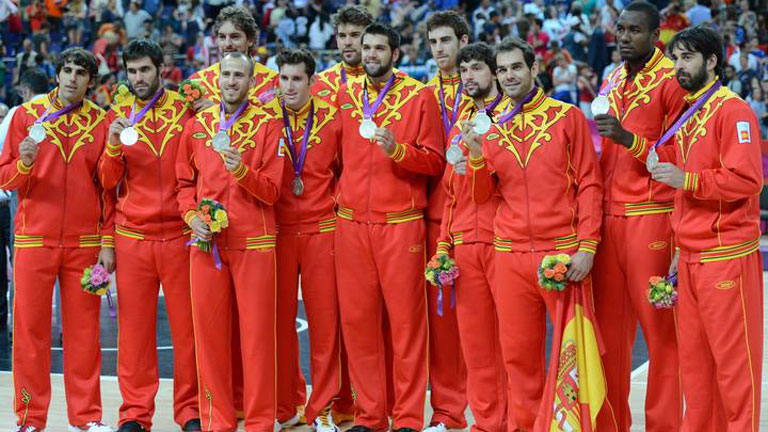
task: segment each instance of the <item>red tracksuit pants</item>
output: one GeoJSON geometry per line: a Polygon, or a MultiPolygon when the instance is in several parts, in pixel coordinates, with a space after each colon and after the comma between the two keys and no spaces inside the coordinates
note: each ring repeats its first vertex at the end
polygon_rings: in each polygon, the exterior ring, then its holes
{"type": "Polygon", "coordinates": [[[225,432],[236,431],[237,425],[233,394],[232,344],[233,300],[238,310],[243,367],[245,430],[249,432],[273,432],[275,417],[275,353],[275,313],[276,305],[275,252],[273,247],[255,250],[236,250],[220,249],[221,269],[215,269],[213,254],[203,252],[193,247],[190,254],[193,319],[198,366],[199,402],[202,425],[204,431],[225,432]]]}
{"type": "MultiPolygon", "coordinates": [[[[430,400],[433,412],[431,424],[443,423],[448,429],[464,429],[467,425],[464,413],[467,406],[467,371],[462,353],[459,335],[456,310],[449,307],[450,301],[446,302],[442,316],[438,316],[437,309],[438,288],[427,283],[429,322],[429,379],[431,394],[430,400]]],[[[427,256],[431,258],[435,254],[437,243],[440,233],[440,221],[427,221],[427,256]]]]}
{"type": "Polygon", "coordinates": [[[595,261],[593,274],[596,317],[605,346],[603,358],[607,383],[607,400],[598,416],[597,429],[608,432],[626,432],[630,430],[631,416],[629,402],[632,350],[639,320],[649,353],[648,383],[645,404],[645,427],[648,432],[678,431],[682,423],[682,390],[677,349],[677,331],[673,309],[655,309],[648,301],[648,281],[651,276],[666,276],[674,249],[669,214],[659,214],[630,217],[605,215],[602,227],[602,239],[595,261]]]}
{"type": "Polygon", "coordinates": [[[686,432],[756,432],[760,430],[761,376],[763,345],[763,275],[762,261],[759,250],[743,257],[703,264],[689,259],[685,252],[681,251],[679,266],[678,308],[679,330],[679,347],[686,406],[686,411],[682,430],[686,432]]]}
{"type": "Polygon", "coordinates": [[[174,421],[182,427],[187,421],[199,417],[197,393],[197,378],[189,278],[189,252],[185,246],[187,239],[183,237],[167,241],[143,241],[117,235],[116,241],[118,316],[118,357],[117,374],[123,402],[120,408],[119,424],[137,420],[147,431],[151,429],[159,380],[157,353],[157,307],[160,284],[164,295],[173,344],[174,396],[174,421]]]}
{"type": "Polygon", "coordinates": [[[381,431],[389,428],[388,411],[387,371],[383,325],[384,315],[388,317],[392,341],[394,381],[393,429],[403,428],[422,429],[427,380],[427,306],[423,273],[426,260],[424,220],[419,220],[396,224],[367,224],[339,219],[336,234],[335,255],[343,336],[348,355],[351,379],[357,396],[355,424],[381,431]]]}
{"type": "Polygon", "coordinates": [[[496,302],[492,288],[495,266],[495,253],[493,245],[481,243],[456,245],[454,249],[454,258],[460,270],[460,276],[456,282],[456,310],[461,341],[467,372],[467,396],[475,422],[470,429],[475,432],[506,432],[507,388],[507,377],[501,350],[496,302]]]}
{"type": "Polygon", "coordinates": [[[100,383],[101,353],[99,339],[99,318],[101,297],[86,293],[81,289],[80,280],[86,267],[96,264],[100,248],[64,248],[35,247],[31,248],[16,248],[14,252],[14,284],[15,288],[13,322],[13,355],[14,407],[18,425],[34,426],[41,429],[46,427],[48,409],[51,397],[50,373],[51,365],[51,331],[52,297],[55,279],[59,279],[62,302],[63,366],[67,413],[70,424],[77,426],[102,419],[100,383]]]}
{"type": "MultiPolygon", "coordinates": [[[[494,292],[499,321],[499,330],[501,337],[501,344],[508,380],[507,431],[524,430],[530,432],[533,428],[542,398],[546,376],[545,344],[546,338],[546,314],[554,322],[553,314],[558,293],[543,290],[538,284],[538,270],[545,255],[574,252],[573,251],[556,251],[524,253],[516,252],[496,252],[494,292]]],[[[591,284],[587,278],[585,285],[591,284]]]]}
{"type": "Polygon", "coordinates": [[[304,384],[296,370],[299,354],[295,320],[297,312],[299,278],[301,274],[302,296],[310,330],[310,362],[312,385],[312,392],[305,411],[307,422],[311,423],[320,412],[329,405],[340,389],[340,326],[334,262],[334,232],[304,234],[291,232],[287,227],[282,227],[277,239],[277,279],[278,285],[277,312],[278,386],[278,419],[283,420],[294,416],[297,403],[297,390],[304,384]]]}

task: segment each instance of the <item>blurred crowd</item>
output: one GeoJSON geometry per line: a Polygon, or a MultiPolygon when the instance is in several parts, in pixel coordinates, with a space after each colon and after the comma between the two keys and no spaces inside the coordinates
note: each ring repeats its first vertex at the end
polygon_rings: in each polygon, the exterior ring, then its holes
{"type": "MultiPolygon", "coordinates": [[[[532,44],[543,66],[538,83],[556,98],[587,108],[604,77],[620,63],[619,53],[615,50],[614,23],[626,0],[441,0],[423,1],[401,0],[168,0],[0,0],[0,58],[0,100],[9,106],[18,103],[19,99],[12,89],[25,70],[33,68],[43,72],[54,82],[54,60],[56,53],[75,44],[91,49],[100,60],[100,83],[91,97],[104,107],[110,103],[110,94],[118,81],[124,78],[120,58],[122,48],[132,38],[149,37],[158,41],[165,51],[168,68],[162,73],[165,85],[172,88],[186,77],[218,60],[218,50],[210,28],[218,11],[232,3],[250,8],[261,29],[259,44],[254,54],[262,63],[276,69],[275,56],[284,47],[308,47],[316,53],[319,70],[338,62],[331,16],[344,3],[361,3],[380,20],[395,26],[403,37],[399,68],[424,82],[437,72],[437,65],[431,58],[426,40],[426,19],[432,11],[455,7],[465,15],[472,28],[474,39],[494,43],[509,35],[521,36],[532,44]]],[[[724,35],[727,63],[722,82],[750,103],[761,121],[763,138],[768,138],[768,112],[764,95],[768,89],[768,0],[651,0],[662,12],[660,48],[678,31],[688,26],[707,23],[724,35]]]]}

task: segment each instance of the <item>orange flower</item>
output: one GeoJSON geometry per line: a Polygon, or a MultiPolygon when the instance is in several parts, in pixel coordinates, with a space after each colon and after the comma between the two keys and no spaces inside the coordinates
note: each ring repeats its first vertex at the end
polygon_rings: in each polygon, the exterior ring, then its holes
{"type": "Polygon", "coordinates": [[[651,285],[655,286],[662,282],[662,278],[658,276],[652,276],[651,278],[650,276],[649,282],[651,285]]]}
{"type": "Polygon", "coordinates": [[[545,278],[549,279],[553,278],[553,277],[555,274],[554,270],[550,269],[544,269],[544,274],[545,278]]]}
{"type": "Polygon", "coordinates": [[[562,263],[557,263],[554,267],[554,272],[558,273],[563,274],[566,272],[567,272],[567,267],[562,263]]]}
{"type": "Polygon", "coordinates": [[[554,276],[554,279],[559,282],[563,281],[564,279],[564,275],[560,273],[556,273],[554,276]]]}
{"type": "Polygon", "coordinates": [[[210,224],[212,220],[210,215],[209,214],[205,214],[204,216],[203,214],[203,220],[206,224],[210,224]]]}
{"type": "Polygon", "coordinates": [[[192,88],[190,84],[186,84],[183,86],[183,90],[186,94],[187,93],[191,92],[192,88]]]}
{"type": "Polygon", "coordinates": [[[203,205],[201,209],[201,211],[205,214],[206,214],[210,213],[210,206],[208,205],[203,205]]]}
{"type": "Polygon", "coordinates": [[[201,96],[201,92],[198,90],[196,89],[192,91],[192,96],[195,100],[200,98],[201,96]]]}

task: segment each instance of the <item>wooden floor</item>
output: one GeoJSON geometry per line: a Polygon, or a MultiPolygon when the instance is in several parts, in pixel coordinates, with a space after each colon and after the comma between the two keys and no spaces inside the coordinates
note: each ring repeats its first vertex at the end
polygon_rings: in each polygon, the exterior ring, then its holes
{"type": "MultiPolygon", "coordinates": [[[[645,396],[647,373],[647,363],[633,371],[630,399],[634,424],[631,432],[640,432],[645,430],[643,410],[645,396]]],[[[156,409],[154,432],[175,432],[181,430],[172,421],[172,391],[173,383],[169,380],[161,380],[156,409]]],[[[66,432],[66,410],[63,389],[63,377],[59,374],[52,374],[52,402],[50,407],[48,432],[66,432]]],[[[10,372],[0,372],[0,431],[14,431],[14,420],[12,410],[12,378],[10,372]]],[[[102,395],[104,410],[104,423],[116,426],[118,408],[121,401],[116,379],[112,377],[102,377],[102,395]]],[[[761,419],[760,431],[768,431],[768,355],[768,342],[768,320],[764,320],[764,344],[761,419]]],[[[310,432],[310,427],[304,426],[297,428],[290,429],[291,432],[310,432]]],[[[764,303],[765,310],[764,316],[768,318],[768,302],[764,303]]],[[[429,418],[431,412],[428,406],[424,417],[429,418]]],[[[467,411],[468,418],[471,423],[471,412],[467,411]]]]}

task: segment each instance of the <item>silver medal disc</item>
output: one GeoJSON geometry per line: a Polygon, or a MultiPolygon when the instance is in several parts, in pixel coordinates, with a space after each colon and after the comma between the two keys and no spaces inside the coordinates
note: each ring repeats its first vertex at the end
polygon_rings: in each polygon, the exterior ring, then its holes
{"type": "Polygon", "coordinates": [[[133,127],[124,128],[120,134],[120,140],[123,145],[127,146],[131,146],[137,143],[139,136],[137,130],[133,127]]]}
{"type": "Polygon", "coordinates": [[[214,149],[219,152],[230,147],[231,141],[227,133],[223,131],[219,131],[221,132],[216,133],[212,139],[212,145],[214,149]]]}
{"type": "Polygon", "coordinates": [[[29,133],[29,137],[37,143],[41,142],[45,139],[47,134],[45,128],[42,124],[35,124],[30,128],[29,133]]]}
{"type": "Polygon", "coordinates": [[[449,146],[446,152],[446,159],[449,164],[454,165],[460,161],[463,157],[463,153],[459,145],[453,144],[449,146]]]}
{"type": "Polygon", "coordinates": [[[610,110],[610,103],[609,98],[603,95],[599,95],[592,101],[591,106],[591,110],[593,115],[603,115],[607,114],[610,110]]]}
{"type": "Polygon", "coordinates": [[[361,124],[359,128],[359,132],[361,136],[366,139],[372,139],[375,135],[377,127],[375,123],[370,119],[365,119],[361,124]]]}
{"type": "Polygon", "coordinates": [[[649,172],[650,172],[658,165],[659,161],[659,157],[657,153],[654,148],[651,148],[646,159],[646,167],[649,172]]]}
{"type": "Polygon", "coordinates": [[[486,133],[490,128],[492,124],[491,118],[485,113],[480,113],[475,116],[473,123],[473,129],[476,134],[482,135],[486,133]]]}
{"type": "Polygon", "coordinates": [[[291,183],[291,187],[292,191],[295,196],[300,196],[303,194],[304,188],[304,184],[301,178],[299,177],[295,177],[291,183]]]}

